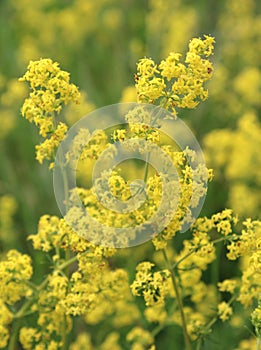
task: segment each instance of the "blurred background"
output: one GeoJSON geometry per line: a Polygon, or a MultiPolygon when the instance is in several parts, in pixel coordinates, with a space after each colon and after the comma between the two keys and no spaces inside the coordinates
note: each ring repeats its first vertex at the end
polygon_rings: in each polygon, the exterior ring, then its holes
{"type": "Polygon", "coordinates": [[[138,59],[147,56],[159,61],[172,51],[185,53],[190,38],[207,34],[216,37],[213,78],[208,84],[210,98],[195,110],[182,111],[178,114],[192,129],[204,151],[208,166],[214,169],[214,180],[210,185],[202,215],[208,215],[228,207],[232,208],[243,218],[249,217],[257,218],[261,208],[261,125],[260,121],[261,97],[261,2],[257,0],[163,0],[19,0],[0,0],[0,248],[2,253],[12,247],[32,254],[31,246],[26,239],[28,235],[36,232],[39,217],[44,214],[59,214],[53,193],[52,175],[47,166],[40,166],[35,159],[34,147],[40,138],[34,127],[21,117],[20,109],[28,91],[25,85],[17,81],[23,75],[30,60],[49,58],[60,63],[61,68],[71,73],[71,81],[77,85],[84,94],[84,103],[77,109],[69,108],[64,112],[71,124],[93,109],[113,103],[135,101],[134,76],[138,59]]]}

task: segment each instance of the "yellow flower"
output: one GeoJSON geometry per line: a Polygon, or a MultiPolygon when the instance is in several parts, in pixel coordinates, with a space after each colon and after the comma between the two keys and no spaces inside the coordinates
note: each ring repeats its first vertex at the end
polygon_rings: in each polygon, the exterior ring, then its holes
{"type": "Polygon", "coordinates": [[[234,291],[237,285],[237,281],[235,281],[237,280],[227,279],[223,281],[218,283],[218,287],[221,292],[228,292],[232,294],[234,291]]]}
{"type": "Polygon", "coordinates": [[[220,302],[222,303],[218,304],[218,313],[219,317],[223,322],[229,319],[230,317],[233,313],[232,309],[229,305],[229,304],[225,302],[220,302]]]}

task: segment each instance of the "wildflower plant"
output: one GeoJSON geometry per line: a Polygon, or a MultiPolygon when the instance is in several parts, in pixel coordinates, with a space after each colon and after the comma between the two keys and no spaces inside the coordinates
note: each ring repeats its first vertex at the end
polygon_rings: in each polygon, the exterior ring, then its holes
{"type": "Polygon", "coordinates": [[[260,316],[261,271],[260,266],[261,222],[249,218],[240,221],[232,209],[225,209],[210,216],[198,217],[206,195],[207,184],[213,177],[213,171],[206,167],[201,149],[189,129],[177,116],[182,108],[193,109],[209,95],[204,83],[211,78],[213,69],[210,57],[213,52],[214,37],[204,36],[190,40],[188,51],[183,62],[181,53],[171,53],[157,65],[150,57],[138,61],[135,79],[138,103],[122,104],[92,112],[69,129],[63,117],[64,106],[70,103],[78,104],[81,96],[77,87],[69,81],[71,76],[50,59],[31,61],[21,81],[29,82],[30,92],[22,108],[22,115],[37,126],[43,141],[36,148],[36,158],[41,165],[45,159],[54,175],[55,195],[63,217],[45,214],[39,220],[37,233],[27,236],[33,247],[48,258],[48,271],[38,284],[34,279],[37,269],[31,257],[12,249],[2,256],[0,264],[0,347],[12,350],[19,344],[23,349],[47,350],[64,349],[113,349],[150,350],[161,349],[158,339],[162,330],[172,327],[182,329],[183,337],[178,338],[178,349],[202,349],[217,324],[229,323],[236,314],[238,305],[245,309],[253,325],[259,350],[261,337],[260,316]],[[204,277],[220,258],[220,248],[224,250],[227,261],[239,261],[242,272],[238,277],[209,281],[204,277]],[[120,263],[125,253],[126,262],[132,255],[122,248],[132,247],[151,240],[153,251],[148,258],[143,255],[132,273],[120,263]],[[133,158],[133,153],[136,158],[124,171],[124,162],[133,158]],[[179,233],[189,230],[181,243],[179,233]],[[92,172],[93,178],[82,176],[92,172]],[[137,173],[142,180],[137,180],[137,173]]]}

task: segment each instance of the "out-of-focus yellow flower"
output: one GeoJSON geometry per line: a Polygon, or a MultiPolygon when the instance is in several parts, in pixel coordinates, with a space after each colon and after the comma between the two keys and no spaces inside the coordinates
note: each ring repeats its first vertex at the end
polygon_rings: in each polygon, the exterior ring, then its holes
{"type": "Polygon", "coordinates": [[[218,313],[219,317],[223,322],[229,319],[233,313],[232,308],[228,305],[229,304],[225,302],[221,302],[218,306],[218,313]]]}

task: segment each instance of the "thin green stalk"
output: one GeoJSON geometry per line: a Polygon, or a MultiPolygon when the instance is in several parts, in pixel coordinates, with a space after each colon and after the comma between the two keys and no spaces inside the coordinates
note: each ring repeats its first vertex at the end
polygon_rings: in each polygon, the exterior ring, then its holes
{"type": "Polygon", "coordinates": [[[8,346],[8,350],[14,350],[18,347],[16,347],[17,343],[17,337],[19,330],[19,323],[16,319],[13,324],[13,326],[11,330],[11,335],[8,346]]]}
{"type": "MultiPolygon", "coordinates": [[[[66,212],[68,211],[69,205],[69,198],[68,194],[69,192],[69,187],[67,174],[65,170],[64,164],[62,164],[60,158],[59,160],[62,174],[64,191],[65,199],[65,204],[66,212]]],[[[70,251],[67,249],[65,252],[65,262],[58,267],[59,271],[65,269],[65,275],[69,277],[69,265],[76,261],[78,256],[74,256],[73,258],[69,258],[71,257],[70,251]]],[[[62,350],[66,350],[67,348],[67,337],[66,316],[64,315],[63,325],[62,332],[62,350]]]]}
{"type": "Polygon", "coordinates": [[[183,334],[186,350],[191,350],[191,346],[189,336],[187,330],[187,325],[183,307],[182,299],[180,294],[179,291],[178,285],[174,271],[172,268],[166,252],[164,248],[163,253],[164,259],[166,263],[167,267],[171,274],[171,278],[174,289],[181,318],[183,334]]]}
{"type": "Polygon", "coordinates": [[[205,332],[207,332],[210,328],[211,330],[211,328],[215,323],[218,319],[218,318],[216,315],[207,325],[205,328],[205,332]]]}
{"type": "Polygon", "coordinates": [[[261,337],[258,337],[257,340],[256,350],[261,350],[261,337]]]}
{"type": "Polygon", "coordinates": [[[64,315],[63,325],[62,338],[62,350],[66,350],[67,348],[67,333],[66,329],[67,331],[66,322],[66,315],[64,315]]]}
{"type": "MultiPolygon", "coordinates": [[[[219,318],[218,315],[215,315],[209,322],[204,329],[206,335],[208,332],[218,319],[219,318]]],[[[238,295],[236,294],[234,294],[229,300],[227,303],[229,304],[227,305],[230,305],[237,299],[238,295]]],[[[200,346],[202,345],[198,345],[202,343],[202,338],[200,338],[199,340],[198,338],[198,343],[197,346],[196,350],[200,350],[200,346]]],[[[261,350],[260,348],[259,350],[261,350]]]]}
{"type": "Polygon", "coordinates": [[[197,341],[196,350],[200,350],[201,348],[202,342],[202,338],[201,338],[197,341]]]}
{"type": "MultiPolygon", "coordinates": [[[[31,299],[26,301],[20,309],[16,314],[13,315],[14,319],[18,319],[24,317],[24,316],[33,303],[34,302],[34,298],[31,299]]],[[[37,292],[37,296],[38,294],[40,292],[37,292]]]]}
{"type": "Polygon", "coordinates": [[[211,272],[211,284],[216,285],[219,280],[220,268],[220,262],[222,249],[222,245],[217,245],[215,250],[216,260],[215,258],[215,263],[211,264],[210,270],[211,268],[210,274],[211,272]]]}
{"type": "Polygon", "coordinates": [[[150,157],[150,153],[148,153],[146,157],[146,162],[144,174],[144,178],[143,180],[145,184],[146,184],[148,176],[149,164],[150,157]]]}
{"type": "MultiPolygon", "coordinates": [[[[151,336],[152,334],[153,338],[157,336],[161,331],[162,330],[167,326],[169,325],[173,325],[173,321],[171,320],[166,320],[164,323],[160,324],[158,324],[151,332],[151,336]]],[[[176,308],[176,305],[173,303],[170,308],[169,311],[169,313],[171,316],[176,308]]]]}
{"type": "Polygon", "coordinates": [[[156,335],[160,333],[163,328],[164,330],[165,325],[166,326],[165,322],[164,324],[160,324],[154,328],[151,332],[151,335],[154,339],[156,336],[156,335]]]}

